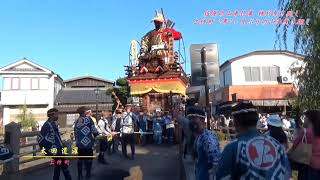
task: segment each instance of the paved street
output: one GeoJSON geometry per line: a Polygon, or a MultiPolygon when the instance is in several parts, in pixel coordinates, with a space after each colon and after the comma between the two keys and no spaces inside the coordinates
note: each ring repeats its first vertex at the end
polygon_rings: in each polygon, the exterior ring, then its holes
{"type": "MultiPolygon", "coordinates": [[[[130,167],[135,166],[140,166],[143,172],[144,176],[144,180],[178,180],[179,169],[178,166],[178,153],[177,146],[171,146],[163,145],[159,146],[153,145],[149,145],[145,147],[137,146],[136,149],[136,156],[135,160],[128,160],[124,158],[119,154],[115,154],[110,156],[106,156],[106,158],[110,164],[108,165],[103,165],[99,164],[94,160],[92,180],[104,179],[107,180],[124,180],[122,179],[130,174],[128,172],[130,167]]],[[[26,180],[43,180],[52,179],[53,171],[53,167],[46,167],[41,169],[26,173],[21,174],[21,179],[26,180]]],[[[76,179],[76,161],[72,160],[70,169],[73,179],[76,179]]],[[[9,179],[4,177],[0,177],[0,179],[9,179]]],[[[64,179],[61,172],[61,179],[64,179]]],[[[128,152],[130,153],[129,147],[128,145],[128,152]]]]}

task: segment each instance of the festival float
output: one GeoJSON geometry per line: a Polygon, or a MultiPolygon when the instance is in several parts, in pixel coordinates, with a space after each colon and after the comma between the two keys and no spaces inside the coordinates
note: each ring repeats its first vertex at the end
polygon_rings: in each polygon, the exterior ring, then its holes
{"type": "Polygon", "coordinates": [[[170,111],[174,105],[182,96],[186,94],[186,90],[188,83],[188,79],[182,65],[185,65],[185,55],[183,57],[180,44],[183,44],[183,53],[185,54],[183,41],[182,34],[173,28],[175,24],[171,20],[166,20],[162,8],[161,11],[156,11],[156,15],[152,20],[156,28],[147,33],[142,39],[140,44],[135,40],[131,41],[129,60],[129,65],[125,66],[127,73],[127,78],[133,103],[145,110],[152,112],[159,109],[165,111],[170,111]],[[175,43],[178,42],[177,46],[179,47],[175,51],[175,43]],[[140,51],[138,52],[138,46],[140,46],[140,51]]]}

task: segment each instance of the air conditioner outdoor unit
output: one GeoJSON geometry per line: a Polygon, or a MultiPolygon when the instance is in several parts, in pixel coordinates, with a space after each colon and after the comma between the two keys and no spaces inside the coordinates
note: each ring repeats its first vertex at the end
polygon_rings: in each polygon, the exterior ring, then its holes
{"type": "Polygon", "coordinates": [[[293,81],[291,77],[289,76],[279,76],[278,79],[279,82],[284,84],[289,83],[293,83],[293,81]]]}

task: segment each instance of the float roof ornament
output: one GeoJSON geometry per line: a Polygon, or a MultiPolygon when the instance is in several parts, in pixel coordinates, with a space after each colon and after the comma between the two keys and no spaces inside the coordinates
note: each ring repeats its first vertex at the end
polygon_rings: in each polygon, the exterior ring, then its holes
{"type": "Polygon", "coordinates": [[[154,21],[163,22],[161,23],[165,22],[163,14],[160,12],[156,11],[156,14],[155,17],[151,20],[154,21]]]}

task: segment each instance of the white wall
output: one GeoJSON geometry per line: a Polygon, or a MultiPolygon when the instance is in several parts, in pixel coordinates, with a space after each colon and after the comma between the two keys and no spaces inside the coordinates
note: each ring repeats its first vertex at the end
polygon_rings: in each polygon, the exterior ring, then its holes
{"type": "MultiPolygon", "coordinates": [[[[3,124],[5,125],[13,121],[17,123],[19,121],[15,118],[20,112],[20,111],[19,107],[12,107],[6,106],[5,108],[4,106],[3,119],[3,124]]],[[[34,108],[29,108],[28,106],[28,112],[32,112],[34,115],[36,121],[41,125],[43,124],[43,122],[47,120],[46,111],[47,113],[48,108],[44,107],[34,108]]]]}
{"type": "Polygon", "coordinates": [[[15,75],[3,75],[4,80],[3,85],[3,89],[1,92],[1,104],[4,105],[21,105],[25,103],[28,105],[45,104],[49,104],[52,100],[49,95],[50,92],[48,83],[49,83],[48,75],[22,75],[19,74],[15,75]],[[11,89],[11,78],[19,78],[20,83],[19,88],[20,89],[15,90],[11,89]],[[38,84],[38,89],[32,89],[32,84],[31,82],[33,78],[38,84]]]}
{"type": "Polygon", "coordinates": [[[4,107],[3,110],[3,125],[5,125],[9,123],[10,123],[10,109],[8,107],[4,107]]]}
{"type": "Polygon", "coordinates": [[[278,84],[278,81],[262,81],[262,77],[260,81],[253,81],[251,82],[245,81],[245,76],[244,72],[243,67],[267,67],[276,66],[280,67],[280,76],[290,76],[291,78],[291,74],[289,70],[290,66],[297,60],[296,58],[281,54],[276,54],[274,55],[254,55],[242,58],[243,59],[236,60],[230,64],[227,65],[220,70],[220,76],[222,76],[221,80],[221,85],[223,85],[223,71],[227,69],[231,69],[231,85],[261,85],[274,84],[278,84]]]}

